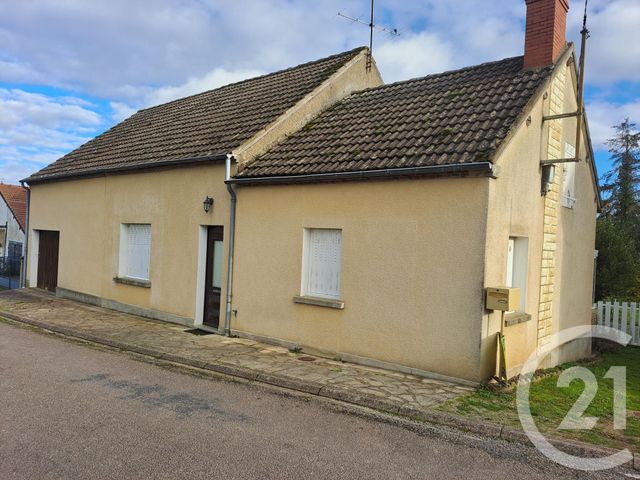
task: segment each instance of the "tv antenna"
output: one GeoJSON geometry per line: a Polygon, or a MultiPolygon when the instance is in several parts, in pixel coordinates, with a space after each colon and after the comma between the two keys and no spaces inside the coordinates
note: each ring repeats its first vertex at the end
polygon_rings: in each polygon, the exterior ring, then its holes
{"type": "Polygon", "coordinates": [[[370,71],[372,66],[372,58],[373,42],[374,30],[378,30],[389,34],[393,36],[400,36],[400,34],[396,28],[388,28],[380,25],[376,25],[374,21],[374,15],[375,11],[374,4],[374,0],[371,0],[370,20],[368,23],[359,17],[355,18],[345,15],[338,11],[338,16],[349,20],[355,23],[358,23],[369,27],[370,31],[369,44],[369,49],[366,66],[367,71],[370,71]]]}

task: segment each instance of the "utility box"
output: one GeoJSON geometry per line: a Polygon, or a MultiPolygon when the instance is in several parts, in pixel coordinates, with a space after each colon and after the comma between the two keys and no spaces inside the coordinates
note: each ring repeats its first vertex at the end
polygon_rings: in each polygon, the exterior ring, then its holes
{"type": "Polygon", "coordinates": [[[490,310],[509,311],[514,311],[520,308],[520,288],[502,287],[488,287],[486,290],[486,308],[490,310]]]}

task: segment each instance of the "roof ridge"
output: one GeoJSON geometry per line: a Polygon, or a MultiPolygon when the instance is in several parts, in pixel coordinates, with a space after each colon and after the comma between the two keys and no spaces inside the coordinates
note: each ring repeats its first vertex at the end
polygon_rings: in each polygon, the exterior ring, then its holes
{"type": "MultiPolygon", "coordinates": [[[[442,76],[450,75],[481,68],[496,64],[504,63],[525,57],[521,55],[519,56],[507,57],[500,60],[495,60],[461,68],[448,70],[441,72],[433,73],[423,76],[389,83],[352,93],[352,96],[368,92],[380,90],[387,88],[435,78],[442,76]]],[[[543,67],[539,70],[549,67],[543,67]]]]}
{"type": "Polygon", "coordinates": [[[222,86],[182,97],[160,104],[140,109],[134,114],[132,116],[138,113],[158,108],[191,98],[217,91],[223,90],[249,82],[265,78],[297,69],[317,64],[342,57],[351,55],[355,56],[356,52],[357,52],[369,49],[365,46],[361,46],[351,50],[342,52],[318,59],[299,64],[298,65],[275,71],[223,85],[222,86]]]}

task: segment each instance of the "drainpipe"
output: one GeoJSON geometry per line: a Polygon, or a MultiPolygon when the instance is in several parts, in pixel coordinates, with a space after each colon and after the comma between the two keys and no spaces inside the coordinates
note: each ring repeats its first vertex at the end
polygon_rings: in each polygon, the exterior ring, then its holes
{"type": "Polygon", "coordinates": [[[224,335],[230,336],[231,307],[232,297],[233,268],[235,233],[236,208],[237,198],[236,193],[231,183],[227,182],[231,179],[231,163],[233,155],[228,153],[226,157],[225,174],[225,181],[230,197],[229,247],[228,252],[227,282],[226,303],[224,330],[224,335]]]}
{"type": "Polygon", "coordinates": [[[23,188],[27,188],[26,206],[25,225],[25,239],[23,247],[23,257],[22,274],[22,278],[21,287],[26,289],[27,285],[27,263],[29,248],[28,250],[29,240],[29,229],[30,207],[30,188],[25,187],[25,183],[21,181],[21,185],[23,188]]]}

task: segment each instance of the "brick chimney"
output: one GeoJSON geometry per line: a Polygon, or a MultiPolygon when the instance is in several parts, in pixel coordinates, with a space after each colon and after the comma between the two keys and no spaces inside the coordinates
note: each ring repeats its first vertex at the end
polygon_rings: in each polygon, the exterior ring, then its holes
{"type": "Polygon", "coordinates": [[[527,9],[525,42],[524,69],[540,68],[554,63],[566,45],[566,33],[567,15],[569,8],[569,0],[526,0],[527,9]]]}

